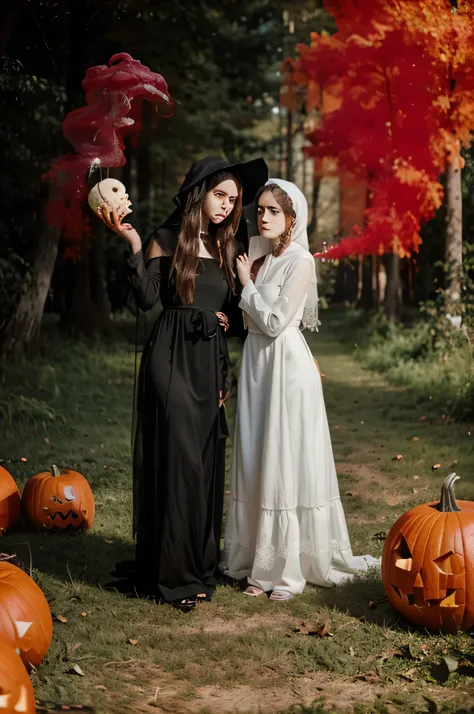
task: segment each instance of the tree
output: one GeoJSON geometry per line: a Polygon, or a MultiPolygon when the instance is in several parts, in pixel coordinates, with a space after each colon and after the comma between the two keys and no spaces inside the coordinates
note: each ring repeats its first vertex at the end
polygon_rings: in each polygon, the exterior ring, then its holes
{"type": "Polygon", "coordinates": [[[324,126],[310,137],[314,154],[336,156],[340,164],[352,169],[363,168],[370,176],[370,204],[366,213],[366,223],[328,252],[330,257],[391,251],[403,257],[419,250],[421,224],[432,217],[442,201],[443,189],[438,180],[441,173],[447,172],[447,199],[451,207],[447,212],[447,248],[452,270],[451,295],[455,302],[459,297],[459,274],[461,262],[460,182],[460,144],[469,144],[474,126],[474,31],[472,25],[473,0],[460,0],[454,8],[449,0],[398,0],[393,4],[380,0],[327,0],[325,6],[337,20],[338,32],[330,37],[313,33],[311,45],[300,47],[299,82],[315,81],[326,91],[341,99],[341,106],[325,118],[324,126]]]}

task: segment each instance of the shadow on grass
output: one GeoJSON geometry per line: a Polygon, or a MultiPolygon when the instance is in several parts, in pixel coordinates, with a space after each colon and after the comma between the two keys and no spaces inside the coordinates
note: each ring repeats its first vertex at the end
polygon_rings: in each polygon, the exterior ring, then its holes
{"type": "Polygon", "coordinates": [[[318,589],[317,598],[317,605],[323,604],[327,607],[350,615],[363,621],[385,627],[401,626],[402,630],[406,628],[400,616],[393,608],[385,597],[383,582],[375,576],[359,577],[345,585],[324,589],[318,589]]]}
{"type": "Polygon", "coordinates": [[[113,580],[111,573],[115,568],[115,564],[123,560],[133,560],[135,555],[135,547],[132,543],[113,538],[108,538],[92,533],[55,533],[39,533],[19,528],[10,532],[2,539],[1,550],[9,554],[16,553],[26,568],[36,570],[68,583],[80,582],[95,586],[101,586],[113,580]]]}

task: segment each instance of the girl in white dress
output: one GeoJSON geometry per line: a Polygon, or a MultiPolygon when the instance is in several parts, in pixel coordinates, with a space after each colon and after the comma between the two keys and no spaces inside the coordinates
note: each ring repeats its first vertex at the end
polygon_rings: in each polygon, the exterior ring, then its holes
{"type": "Polygon", "coordinates": [[[244,345],[240,378],[231,485],[222,570],[237,581],[247,576],[248,586],[244,593],[254,596],[271,591],[270,600],[285,600],[303,591],[306,581],[322,586],[330,586],[346,581],[355,571],[363,571],[379,562],[371,556],[353,556],[339,491],[319,372],[300,328],[317,329],[317,289],[314,259],[309,251],[307,232],[307,202],[300,190],[292,183],[272,178],[264,187],[258,199],[258,224],[260,235],[250,240],[249,256],[240,256],[237,267],[243,288],[240,304],[249,333],[244,345]]]}

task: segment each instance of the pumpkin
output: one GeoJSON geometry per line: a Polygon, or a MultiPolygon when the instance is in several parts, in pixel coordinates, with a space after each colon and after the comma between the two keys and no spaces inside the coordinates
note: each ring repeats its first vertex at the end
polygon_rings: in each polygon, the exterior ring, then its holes
{"type": "Polygon", "coordinates": [[[76,471],[65,469],[60,470],[53,464],[51,471],[38,474],[29,479],[24,488],[22,496],[22,507],[26,518],[31,526],[42,530],[65,529],[86,531],[93,523],[95,510],[93,493],[85,477],[76,471]]]}
{"type": "Polygon", "coordinates": [[[0,714],[35,714],[36,710],[34,690],[27,672],[22,661],[10,642],[0,639],[0,714]]]}
{"type": "Polygon", "coordinates": [[[9,528],[15,525],[19,522],[21,513],[20,507],[21,503],[20,494],[18,487],[9,472],[0,465],[0,536],[9,528]]]}
{"type": "Polygon", "coordinates": [[[10,641],[12,645],[20,650],[20,655],[25,665],[39,666],[47,652],[52,641],[53,624],[49,606],[41,589],[28,574],[9,562],[3,561],[0,565],[0,636],[10,641]]]}
{"type": "Polygon", "coordinates": [[[401,516],[391,528],[385,541],[382,559],[382,577],[386,593],[391,603],[402,615],[415,624],[433,631],[454,633],[461,629],[466,630],[474,625],[474,502],[455,500],[453,484],[459,477],[454,472],[447,477],[442,486],[440,501],[417,506],[401,516]]]}

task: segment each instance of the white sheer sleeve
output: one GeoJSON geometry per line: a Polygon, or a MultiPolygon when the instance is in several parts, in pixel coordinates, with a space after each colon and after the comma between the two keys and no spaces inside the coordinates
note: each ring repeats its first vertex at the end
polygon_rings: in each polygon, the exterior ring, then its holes
{"type": "Polygon", "coordinates": [[[267,305],[262,298],[253,282],[249,281],[241,292],[240,308],[249,315],[263,333],[270,337],[276,337],[288,326],[295,316],[309,290],[314,271],[313,265],[310,260],[295,260],[290,267],[278,296],[272,305],[267,305]]]}

